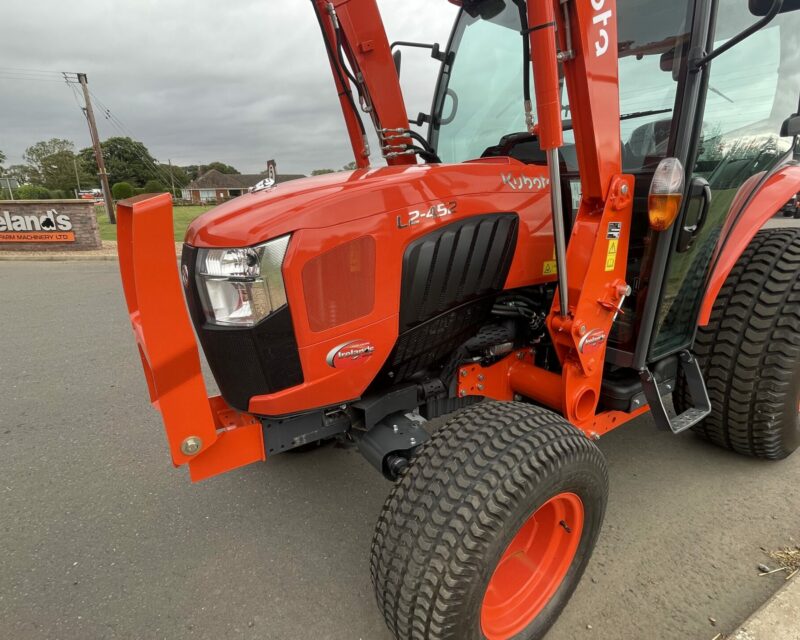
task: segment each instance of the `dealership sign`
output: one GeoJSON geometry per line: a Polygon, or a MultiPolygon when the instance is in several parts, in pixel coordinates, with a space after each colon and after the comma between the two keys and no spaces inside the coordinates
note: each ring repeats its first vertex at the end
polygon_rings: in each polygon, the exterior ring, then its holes
{"type": "Polygon", "coordinates": [[[43,213],[12,213],[7,210],[0,211],[0,242],[23,243],[75,242],[75,235],[70,215],[52,208],[43,213]]]}

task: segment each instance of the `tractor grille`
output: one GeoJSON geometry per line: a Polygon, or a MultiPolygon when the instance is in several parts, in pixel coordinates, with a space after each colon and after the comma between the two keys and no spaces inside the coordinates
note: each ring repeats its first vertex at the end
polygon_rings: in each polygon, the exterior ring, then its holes
{"type": "Polygon", "coordinates": [[[446,358],[474,334],[490,315],[495,295],[503,289],[514,254],[518,230],[518,218],[516,214],[502,213],[477,216],[456,222],[415,240],[406,249],[403,261],[399,335],[397,342],[379,376],[379,381],[400,382],[446,358]]]}
{"type": "Polygon", "coordinates": [[[465,302],[502,290],[513,258],[517,237],[518,215],[509,213],[477,216],[453,223],[420,238],[410,244],[404,254],[400,316],[400,333],[465,302]]]}

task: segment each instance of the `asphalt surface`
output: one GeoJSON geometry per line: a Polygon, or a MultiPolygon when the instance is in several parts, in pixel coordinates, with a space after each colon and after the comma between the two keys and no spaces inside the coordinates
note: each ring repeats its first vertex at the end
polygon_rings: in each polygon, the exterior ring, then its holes
{"type": "MultiPolygon", "coordinates": [[[[150,406],[125,310],[115,262],[67,263],[0,262],[0,639],[188,638],[350,639],[389,640],[371,594],[367,557],[373,525],[389,487],[354,450],[328,447],[304,455],[283,455],[194,486],[184,470],[171,467],[158,414],[150,406]]],[[[548,639],[695,638],[711,640],[718,632],[730,632],[762,604],[783,583],[782,573],[758,578],[757,563],[770,562],[762,551],[800,542],[800,454],[777,464],[747,459],[703,443],[690,434],[677,436],[657,431],[646,416],[604,437],[599,443],[611,466],[611,495],[604,529],[585,577],[548,639]]]]}

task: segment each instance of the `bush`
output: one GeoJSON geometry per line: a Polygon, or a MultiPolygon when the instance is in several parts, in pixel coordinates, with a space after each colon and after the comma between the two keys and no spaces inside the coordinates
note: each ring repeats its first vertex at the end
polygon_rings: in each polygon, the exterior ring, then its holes
{"type": "Polygon", "coordinates": [[[134,195],[139,196],[137,195],[142,195],[148,193],[146,190],[147,189],[136,187],[134,190],[134,195]]]}
{"type": "Polygon", "coordinates": [[[115,200],[119,200],[126,199],[132,197],[135,193],[134,187],[130,183],[124,182],[115,183],[112,187],[112,195],[115,200]]]}
{"type": "Polygon", "coordinates": [[[160,181],[153,179],[146,181],[144,188],[144,193],[160,193],[168,191],[160,181]]]}
{"type": "Polygon", "coordinates": [[[49,190],[46,187],[34,185],[21,185],[14,196],[20,199],[28,200],[51,199],[51,195],[49,190]]]}

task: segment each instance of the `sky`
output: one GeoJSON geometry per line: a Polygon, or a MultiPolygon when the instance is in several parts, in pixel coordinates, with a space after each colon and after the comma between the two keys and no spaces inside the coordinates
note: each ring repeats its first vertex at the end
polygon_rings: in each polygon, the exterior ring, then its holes
{"type": "MultiPolygon", "coordinates": [[[[73,140],[78,150],[90,145],[88,129],[72,89],[55,76],[22,70],[85,72],[92,92],[114,117],[105,119],[102,106],[94,105],[101,139],[125,134],[142,141],[158,161],[182,165],[222,161],[246,173],[264,171],[266,159],[275,158],[279,173],[308,173],[317,168],[339,168],[353,159],[322,41],[309,0],[54,0],[4,0],[0,28],[0,150],[7,155],[6,165],[21,163],[25,148],[38,141],[55,137],[73,140]]],[[[390,42],[399,39],[446,43],[457,9],[445,0],[378,0],[390,42]]],[[[438,65],[424,50],[404,49],[402,81],[409,113],[428,112],[438,65]]]]}

